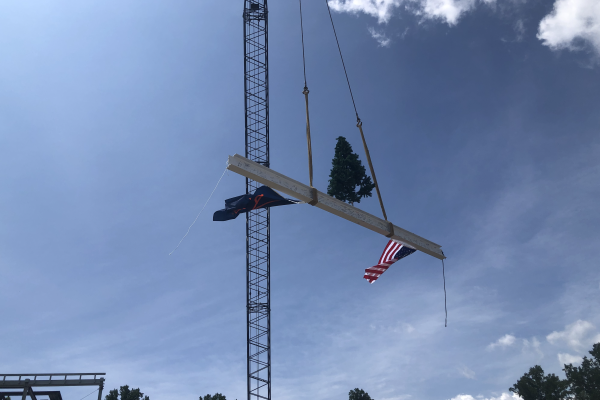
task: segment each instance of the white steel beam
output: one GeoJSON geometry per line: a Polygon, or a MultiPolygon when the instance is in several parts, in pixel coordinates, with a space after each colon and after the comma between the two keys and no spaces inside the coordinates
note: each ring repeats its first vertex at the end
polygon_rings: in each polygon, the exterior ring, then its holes
{"type": "Polygon", "coordinates": [[[383,235],[399,241],[407,245],[439,259],[446,258],[441,250],[441,246],[368,213],[339,200],[255,162],[237,154],[229,156],[227,169],[274,189],[355,223],[383,235]]]}

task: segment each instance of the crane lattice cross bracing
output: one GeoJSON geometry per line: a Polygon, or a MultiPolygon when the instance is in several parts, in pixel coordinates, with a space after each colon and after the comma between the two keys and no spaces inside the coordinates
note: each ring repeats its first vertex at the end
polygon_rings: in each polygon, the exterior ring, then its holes
{"type": "MultiPolygon", "coordinates": [[[[248,400],[271,399],[270,295],[270,209],[261,209],[248,212],[246,216],[247,311],[247,384],[248,400]]],[[[266,0],[245,0],[244,9],[244,33],[245,115],[245,157],[265,167],[269,167],[269,98],[268,75],[268,12],[266,0]]],[[[247,177],[246,182],[246,193],[253,193],[261,184],[247,177]]]]}

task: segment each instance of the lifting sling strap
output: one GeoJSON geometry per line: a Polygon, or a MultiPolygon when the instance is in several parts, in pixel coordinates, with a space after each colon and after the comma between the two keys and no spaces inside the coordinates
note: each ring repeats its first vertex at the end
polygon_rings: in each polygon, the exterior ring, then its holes
{"type": "Polygon", "coordinates": [[[302,5],[301,0],[299,0],[300,14],[301,29],[302,47],[303,61],[304,81],[304,88],[303,93],[305,97],[306,117],[306,130],[308,153],[309,179],[312,200],[308,203],[313,206],[318,203],[318,199],[317,190],[313,186],[313,177],[312,154],[311,135],[310,128],[309,107],[309,103],[308,98],[309,90],[307,86],[306,73],[305,60],[304,41],[303,30],[302,9],[302,5]]]}

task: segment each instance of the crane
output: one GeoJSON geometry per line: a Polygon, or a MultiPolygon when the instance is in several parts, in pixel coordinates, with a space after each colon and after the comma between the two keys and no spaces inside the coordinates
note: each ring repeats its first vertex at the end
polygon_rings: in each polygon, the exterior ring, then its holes
{"type": "MultiPolygon", "coordinates": [[[[269,85],[268,62],[268,13],[267,0],[244,0],[244,79],[245,115],[245,158],[237,154],[229,157],[227,169],[244,176],[246,180],[246,194],[254,193],[262,184],[342,218],[355,223],[404,245],[442,260],[446,258],[439,245],[393,224],[387,218],[362,128],[344,65],[344,70],[357,117],[357,123],[375,184],[384,219],[379,218],[321,192],[312,186],[312,162],[308,113],[308,89],[305,82],[304,94],[306,98],[307,126],[307,140],[309,152],[309,164],[310,186],[305,185],[271,169],[269,155],[269,85]]],[[[250,210],[246,215],[246,263],[247,351],[247,388],[248,400],[271,399],[270,267],[270,207],[250,210]]],[[[337,43],[337,35],[331,18],[332,25],[337,43]]],[[[343,59],[338,41],[338,48],[343,65],[343,59]]]]}

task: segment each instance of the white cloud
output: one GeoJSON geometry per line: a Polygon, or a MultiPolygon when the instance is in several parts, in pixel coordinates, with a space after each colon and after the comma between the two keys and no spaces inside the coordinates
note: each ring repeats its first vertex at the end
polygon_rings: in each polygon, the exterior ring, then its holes
{"type": "Polygon", "coordinates": [[[600,52],[600,1],[596,0],[556,0],[553,11],[541,20],[537,37],[542,40],[543,44],[553,49],[577,49],[576,43],[578,39],[583,40],[591,44],[599,54],[600,52]]]}
{"type": "Polygon", "coordinates": [[[379,32],[374,29],[375,28],[369,27],[369,32],[374,39],[379,43],[379,46],[383,47],[387,47],[390,45],[391,41],[383,32],[379,32]]]}
{"type": "Polygon", "coordinates": [[[486,347],[490,350],[493,350],[494,348],[499,347],[505,348],[511,346],[515,343],[516,339],[513,335],[506,334],[495,342],[491,344],[486,347]]]}
{"type": "Polygon", "coordinates": [[[347,12],[355,14],[361,12],[377,18],[379,23],[387,23],[393,15],[394,9],[404,5],[406,9],[426,19],[438,19],[450,25],[455,25],[463,14],[475,7],[477,3],[493,4],[496,0],[331,0],[329,4],[332,9],[339,12],[347,12]]]}
{"type": "Polygon", "coordinates": [[[456,25],[461,15],[473,8],[475,5],[476,0],[417,0],[421,5],[421,15],[429,19],[439,19],[450,25],[456,25]]]}
{"type": "Polygon", "coordinates": [[[523,350],[524,352],[530,349],[534,349],[533,350],[540,358],[544,358],[544,354],[541,350],[541,344],[537,338],[533,337],[531,341],[531,343],[528,339],[523,339],[523,350]]]}
{"type": "Polygon", "coordinates": [[[558,359],[561,364],[577,364],[581,362],[582,361],[582,357],[565,353],[559,353],[558,355],[558,359]]]}
{"type": "Polygon", "coordinates": [[[393,14],[393,9],[400,6],[403,0],[332,0],[328,3],[332,9],[339,12],[357,13],[362,12],[377,18],[379,23],[387,23],[393,14]]]}
{"type": "MultiPolygon", "coordinates": [[[[582,43],[590,44],[600,56],[600,0],[556,0],[552,12],[544,17],[539,24],[537,36],[543,44],[554,50],[565,49],[576,50],[580,49],[582,43]]],[[[407,11],[419,16],[424,19],[437,20],[444,22],[451,26],[456,25],[461,17],[481,3],[491,5],[497,0],[329,0],[330,7],[337,12],[346,12],[355,14],[362,13],[375,17],[380,24],[389,22],[396,9],[402,7],[407,11]]],[[[391,40],[383,33],[369,27],[370,35],[383,47],[390,46],[391,40]]],[[[519,19],[514,24],[517,42],[522,41],[525,35],[525,26],[523,20],[519,19]]]]}
{"type": "Polygon", "coordinates": [[[484,397],[480,396],[474,397],[470,395],[465,394],[461,394],[451,399],[452,400],[522,400],[522,398],[516,394],[512,393],[503,393],[498,397],[482,398],[484,397]]]}
{"type": "Polygon", "coordinates": [[[516,35],[516,41],[520,43],[523,39],[525,35],[525,27],[523,19],[519,19],[515,22],[514,26],[514,30],[516,35]]]}
{"type": "Polygon", "coordinates": [[[578,352],[584,352],[590,349],[592,344],[600,340],[600,335],[593,336],[596,327],[587,321],[579,320],[571,324],[566,326],[564,331],[554,331],[545,338],[552,344],[564,343],[571,349],[578,352]]]}
{"type": "Polygon", "coordinates": [[[462,365],[458,367],[458,369],[460,374],[469,379],[475,379],[475,372],[463,365],[462,365]]]}

